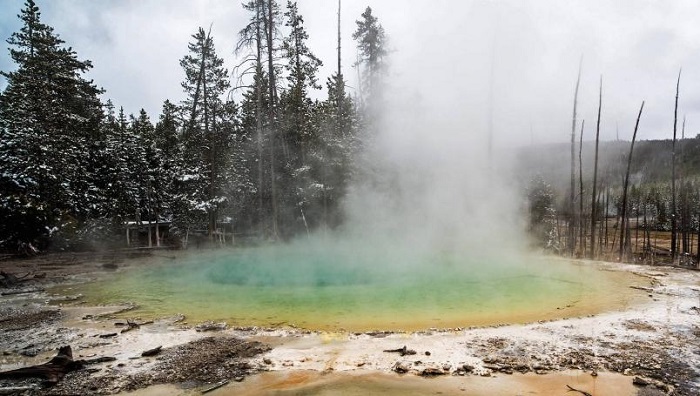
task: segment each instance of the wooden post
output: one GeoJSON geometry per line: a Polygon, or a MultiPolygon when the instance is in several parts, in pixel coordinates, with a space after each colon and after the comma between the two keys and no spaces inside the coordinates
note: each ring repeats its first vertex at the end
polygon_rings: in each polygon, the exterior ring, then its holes
{"type": "Polygon", "coordinates": [[[160,234],[159,229],[159,215],[157,211],[156,213],[155,222],[156,226],[155,230],[156,238],[156,246],[159,247],[161,246],[160,234]]]}
{"type": "Polygon", "coordinates": [[[148,247],[151,248],[152,246],[152,225],[151,220],[149,217],[148,224],[148,247]]]}

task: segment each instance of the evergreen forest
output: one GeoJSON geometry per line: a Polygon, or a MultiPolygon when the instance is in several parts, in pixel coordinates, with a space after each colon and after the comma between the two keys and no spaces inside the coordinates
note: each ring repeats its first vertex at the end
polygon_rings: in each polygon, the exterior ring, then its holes
{"type": "Polygon", "coordinates": [[[8,84],[0,96],[0,234],[0,250],[30,254],[41,251],[125,246],[124,228],[133,228],[128,245],[185,246],[191,240],[231,243],[235,236],[250,241],[288,240],[298,234],[339,227],[343,220],[340,204],[357,169],[355,157],[371,133],[373,121],[370,109],[379,98],[386,54],[384,29],[370,7],[357,19],[353,38],[359,54],[356,66],[361,74],[361,94],[349,95],[339,57],[337,71],[327,78],[318,74],[322,62],[307,45],[308,35],[295,1],[282,4],[274,0],[251,0],[242,5],[250,21],[240,28],[235,54],[243,61],[232,70],[225,69],[210,29],[195,28],[179,62],[185,76],[181,84],[186,96],[182,102],[163,101],[161,114],[128,114],[88,77],[92,63],[82,59],[41,17],[40,9],[33,0],[27,0],[19,15],[23,26],[6,41],[16,70],[1,72],[8,84]],[[138,240],[144,226],[149,230],[147,241],[138,240]],[[312,92],[325,92],[325,99],[312,99],[312,92]]]}

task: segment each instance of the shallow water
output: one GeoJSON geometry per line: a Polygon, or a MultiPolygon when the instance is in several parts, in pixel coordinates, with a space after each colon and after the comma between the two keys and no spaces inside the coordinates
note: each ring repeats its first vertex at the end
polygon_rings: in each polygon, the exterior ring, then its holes
{"type": "Polygon", "coordinates": [[[269,326],[292,325],[308,329],[336,331],[400,330],[411,331],[434,327],[441,328],[525,322],[594,313],[606,310],[625,308],[635,298],[628,286],[636,281],[631,275],[601,270],[594,264],[536,257],[493,260],[448,252],[411,254],[385,249],[359,250],[351,245],[330,247],[297,244],[269,247],[205,252],[185,255],[172,260],[159,259],[110,275],[99,281],[79,286],[78,291],[84,293],[88,302],[106,304],[128,301],[138,304],[140,308],[127,314],[147,318],[183,313],[190,324],[208,320],[225,321],[234,326],[269,326]]]}

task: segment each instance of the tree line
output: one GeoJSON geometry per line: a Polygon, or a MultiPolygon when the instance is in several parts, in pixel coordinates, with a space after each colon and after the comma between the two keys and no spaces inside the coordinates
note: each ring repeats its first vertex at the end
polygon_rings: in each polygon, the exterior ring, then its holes
{"type": "Polygon", "coordinates": [[[0,250],[26,251],[85,247],[93,241],[116,241],[126,224],[156,224],[154,237],[149,234],[149,242],[179,244],[195,232],[212,238],[221,227],[233,224],[236,234],[259,240],[279,240],[323,228],[333,229],[343,223],[341,201],[357,172],[356,157],[375,125],[374,109],[381,98],[381,88],[386,69],[386,33],[369,6],[357,21],[353,38],[357,44],[360,85],[353,96],[349,92],[341,66],[340,0],[338,4],[338,68],[325,82],[326,100],[312,99],[311,92],[323,89],[319,68],[323,63],[308,46],[308,35],[296,2],[288,1],[284,8],[276,0],[251,0],[242,5],[250,21],[240,29],[235,53],[242,62],[229,71],[217,53],[210,29],[197,28],[180,62],[185,76],[181,84],[186,98],[177,104],[166,99],[155,122],[143,109],[136,115],[126,115],[123,108],[100,98],[106,93],[84,75],[93,67],[90,61],[82,60],[43,20],[35,0],[27,0],[19,15],[23,26],[7,40],[16,70],[0,72],[8,84],[0,94],[0,231],[0,250]],[[167,235],[159,235],[159,223],[168,224],[167,235]]]}

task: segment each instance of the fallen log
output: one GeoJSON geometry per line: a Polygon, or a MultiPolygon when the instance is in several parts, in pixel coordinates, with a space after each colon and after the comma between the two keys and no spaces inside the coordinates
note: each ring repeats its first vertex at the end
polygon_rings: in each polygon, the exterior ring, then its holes
{"type": "Polygon", "coordinates": [[[211,392],[224,386],[228,384],[229,382],[229,380],[225,380],[223,381],[222,381],[213,385],[213,386],[207,388],[201,391],[201,394],[205,394],[211,392]]]}
{"type": "Polygon", "coordinates": [[[592,394],[588,392],[574,388],[569,385],[567,385],[568,390],[567,391],[567,392],[571,392],[572,391],[577,392],[584,396],[592,396],[592,394]]]}
{"type": "Polygon", "coordinates": [[[127,320],[127,327],[121,330],[121,333],[125,333],[132,330],[140,328],[140,324],[137,323],[128,319],[127,320]]]}
{"type": "Polygon", "coordinates": [[[41,378],[45,380],[45,384],[49,386],[55,385],[59,381],[68,373],[83,368],[83,361],[79,360],[73,360],[72,354],[72,350],[70,346],[64,346],[58,349],[58,354],[48,362],[40,365],[21,368],[4,372],[0,372],[0,379],[14,379],[37,378],[41,378]]]}
{"type": "Polygon", "coordinates": [[[19,277],[11,273],[8,273],[4,271],[0,271],[0,275],[3,279],[0,279],[0,287],[8,288],[17,286],[22,283],[37,279],[42,279],[46,277],[46,273],[35,274],[29,273],[19,277]]]}
{"type": "Polygon", "coordinates": [[[108,362],[117,361],[116,357],[106,356],[88,359],[87,359],[82,362],[86,365],[98,364],[108,362]]]}
{"type": "Polygon", "coordinates": [[[0,293],[0,295],[5,296],[34,293],[46,291],[44,289],[38,288],[40,289],[14,290],[4,291],[0,293]]]}
{"type": "Polygon", "coordinates": [[[630,285],[632,286],[628,286],[633,289],[640,290],[650,293],[651,293],[654,291],[653,288],[647,287],[638,286],[630,285]]]}
{"type": "Polygon", "coordinates": [[[162,349],[162,346],[158,346],[158,347],[144,351],[141,355],[143,357],[147,357],[154,356],[160,353],[162,349]]]}
{"type": "Polygon", "coordinates": [[[408,350],[406,346],[403,346],[402,348],[387,350],[383,350],[383,352],[392,353],[399,353],[401,357],[402,356],[409,355],[415,355],[417,352],[414,350],[409,349],[408,350]]]}

